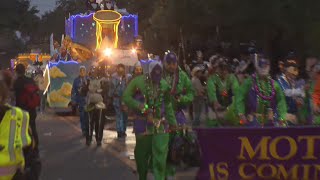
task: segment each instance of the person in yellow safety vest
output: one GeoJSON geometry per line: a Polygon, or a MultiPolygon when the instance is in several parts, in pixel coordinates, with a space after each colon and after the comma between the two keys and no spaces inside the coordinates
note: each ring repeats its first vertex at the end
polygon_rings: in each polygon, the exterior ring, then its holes
{"type": "Polygon", "coordinates": [[[0,180],[10,180],[14,178],[15,174],[19,172],[23,172],[25,164],[25,160],[23,154],[23,148],[27,146],[31,145],[31,138],[28,132],[29,126],[29,114],[21,109],[16,107],[10,106],[6,103],[8,96],[9,92],[8,83],[6,83],[5,79],[2,72],[0,70],[0,180]]]}

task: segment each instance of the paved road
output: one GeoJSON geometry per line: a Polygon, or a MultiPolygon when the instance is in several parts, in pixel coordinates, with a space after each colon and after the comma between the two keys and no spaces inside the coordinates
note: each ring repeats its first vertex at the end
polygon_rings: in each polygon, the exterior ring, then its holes
{"type": "MultiPolygon", "coordinates": [[[[40,154],[43,165],[41,180],[71,180],[75,179],[80,180],[133,180],[138,179],[133,153],[134,153],[135,139],[134,135],[132,132],[132,127],[129,126],[127,132],[128,136],[125,141],[120,141],[116,139],[115,122],[110,120],[105,127],[102,147],[97,148],[97,147],[94,141],[90,147],[85,146],[85,139],[81,135],[81,131],[79,125],[79,118],[74,116],[69,116],[65,114],[58,115],[50,110],[44,114],[39,114],[37,120],[38,130],[40,138],[40,154]]],[[[176,177],[177,180],[190,180],[194,178],[197,169],[179,170],[176,177]]],[[[152,179],[151,174],[149,179],[152,179]]]]}
{"type": "Polygon", "coordinates": [[[44,180],[71,180],[75,179],[80,180],[122,180],[137,179],[136,175],[133,172],[132,167],[119,157],[122,153],[117,152],[111,148],[107,148],[106,141],[101,148],[97,148],[94,143],[90,148],[85,146],[84,138],[81,137],[81,133],[75,118],[68,116],[57,116],[52,113],[47,113],[43,115],[39,115],[38,119],[38,130],[40,137],[40,155],[43,163],[43,167],[41,179],[44,180]]]}

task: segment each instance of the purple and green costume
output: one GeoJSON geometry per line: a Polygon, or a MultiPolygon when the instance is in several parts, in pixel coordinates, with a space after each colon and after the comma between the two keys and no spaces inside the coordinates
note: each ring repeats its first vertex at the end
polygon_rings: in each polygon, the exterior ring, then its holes
{"type": "Polygon", "coordinates": [[[182,126],[186,124],[186,118],[184,113],[183,110],[185,108],[192,103],[194,96],[194,92],[191,81],[188,76],[183,70],[179,68],[177,72],[173,74],[171,74],[167,73],[164,78],[169,85],[171,85],[171,89],[170,94],[171,94],[170,99],[172,103],[176,118],[178,126],[182,126]]]}
{"type": "MultiPolygon", "coordinates": [[[[239,87],[239,83],[237,79],[233,74],[229,74],[225,80],[222,80],[221,77],[216,74],[210,76],[207,82],[208,94],[209,103],[212,104],[215,102],[217,102],[225,108],[227,108],[227,110],[224,118],[224,122],[221,123],[225,125],[230,125],[234,126],[239,124],[235,112],[235,98],[236,98],[239,87]]],[[[214,126],[212,120],[207,120],[207,126],[212,127],[210,126],[214,126]]]]}
{"type": "Polygon", "coordinates": [[[287,112],[287,108],[286,101],[284,94],[279,84],[271,78],[267,78],[266,80],[258,80],[258,76],[254,75],[250,78],[246,79],[242,86],[240,87],[238,95],[236,99],[236,105],[238,114],[251,115],[255,115],[259,123],[266,123],[266,117],[268,114],[268,110],[272,109],[274,115],[274,119],[277,121],[285,120],[287,112]]]}
{"type": "Polygon", "coordinates": [[[148,172],[151,166],[155,180],[164,180],[166,177],[167,158],[169,145],[169,126],[176,126],[177,124],[171,102],[170,97],[170,88],[166,81],[162,79],[159,86],[155,87],[150,80],[145,77],[147,76],[139,76],[130,81],[124,93],[122,99],[127,106],[138,113],[141,119],[137,119],[135,123],[136,142],[135,153],[135,157],[140,180],[146,180],[148,172]],[[147,117],[150,112],[155,120],[158,121],[165,118],[165,121],[158,127],[147,121],[147,117]],[[148,105],[149,110],[146,110],[146,115],[143,114],[140,109],[141,105],[148,105]]]}

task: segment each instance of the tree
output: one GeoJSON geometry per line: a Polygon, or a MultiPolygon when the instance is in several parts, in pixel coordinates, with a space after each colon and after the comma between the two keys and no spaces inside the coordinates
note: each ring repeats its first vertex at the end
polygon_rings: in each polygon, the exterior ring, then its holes
{"type": "Polygon", "coordinates": [[[0,57],[1,61],[0,62],[2,66],[9,66],[9,59],[14,57],[19,53],[24,52],[28,50],[28,45],[33,42],[33,37],[36,37],[38,23],[40,18],[35,14],[39,12],[35,7],[31,7],[29,0],[13,0],[9,1],[0,1],[0,53],[0,57]],[[16,31],[21,32],[22,37],[30,37],[30,41],[24,44],[20,39],[15,36],[16,31]]]}

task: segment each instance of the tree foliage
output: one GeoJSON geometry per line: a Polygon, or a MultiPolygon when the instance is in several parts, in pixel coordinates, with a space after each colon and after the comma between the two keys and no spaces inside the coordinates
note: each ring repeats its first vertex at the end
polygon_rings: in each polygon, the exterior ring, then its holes
{"type": "Polygon", "coordinates": [[[8,66],[10,57],[11,58],[17,55],[17,54],[28,50],[29,45],[34,41],[35,34],[37,34],[39,22],[40,18],[36,15],[39,11],[34,7],[31,6],[29,0],[11,0],[9,1],[0,1],[0,56],[1,60],[0,62],[0,66],[8,66]],[[30,37],[30,41],[23,43],[15,34],[16,30],[17,31],[21,32],[21,37],[24,38],[28,37],[28,40],[30,37]]]}

